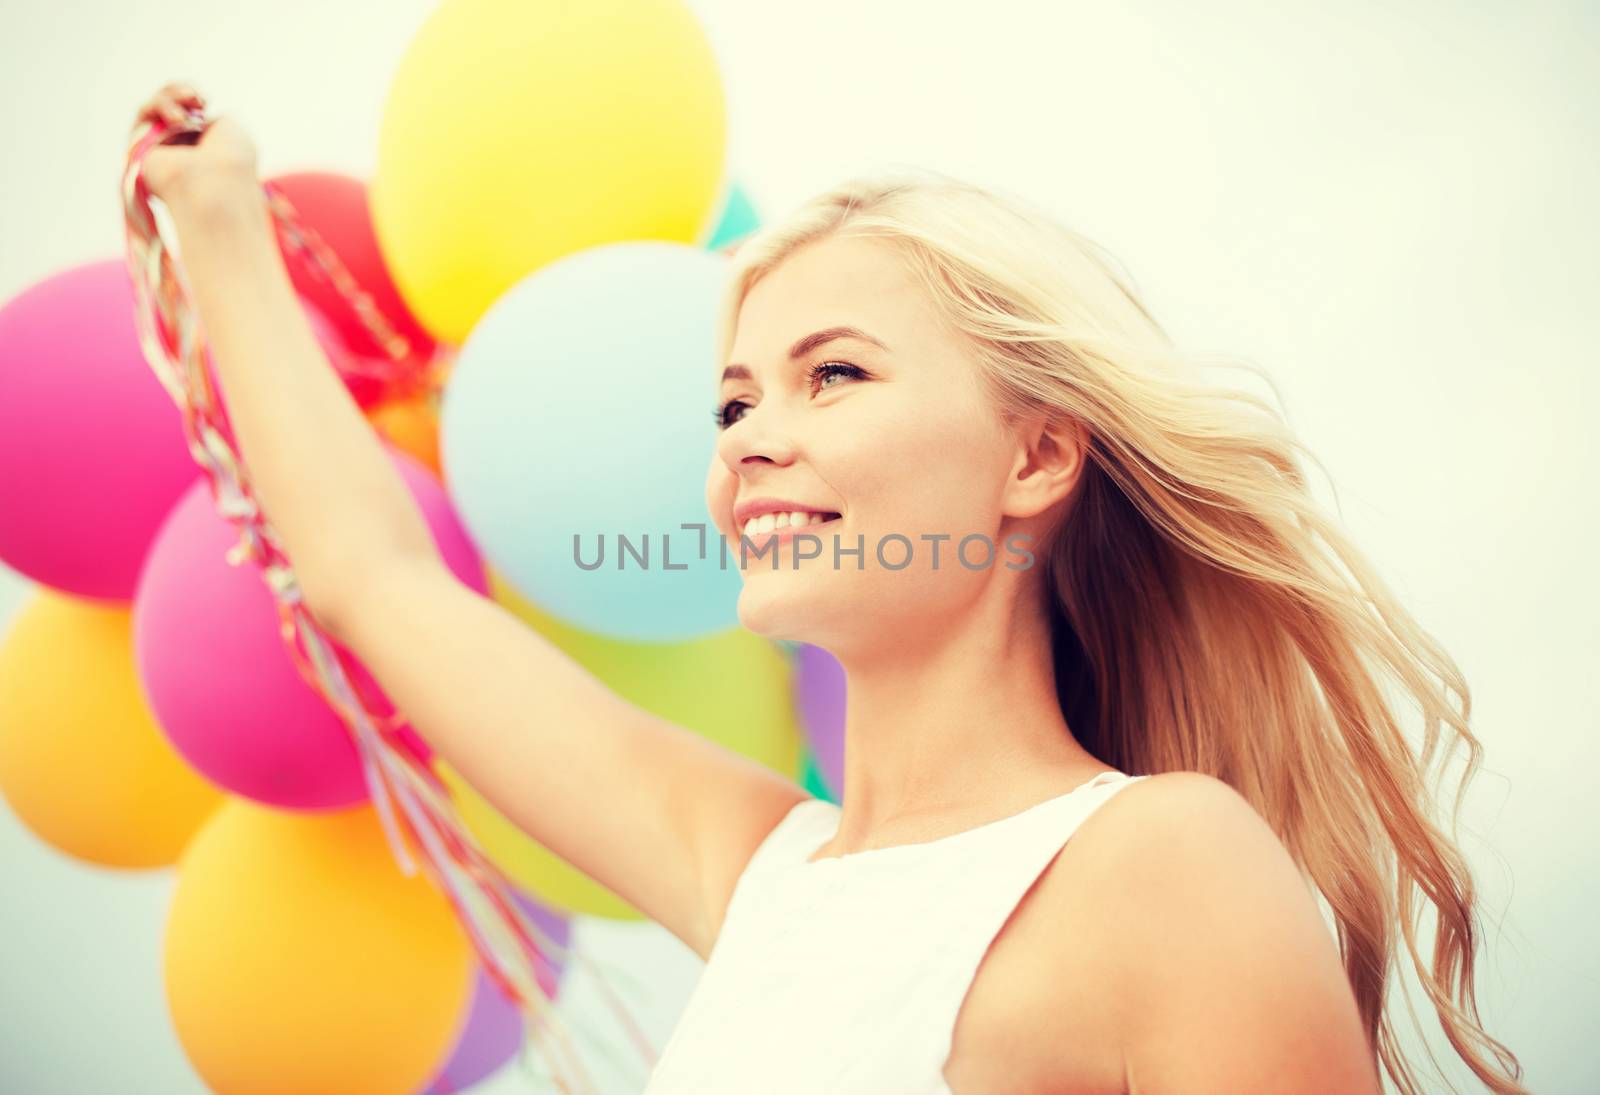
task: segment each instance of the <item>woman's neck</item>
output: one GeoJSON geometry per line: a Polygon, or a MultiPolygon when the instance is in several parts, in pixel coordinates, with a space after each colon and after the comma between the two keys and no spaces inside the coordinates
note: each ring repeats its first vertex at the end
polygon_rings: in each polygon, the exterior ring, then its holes
{"type": "Polygon", "coordinates": [[[868,652],[846,651],[840,658],[847,677],[845,773],[841,823],[831,851],[838,853],[941,836],[1008,815],[1078,783],[1107,767],[1081,747],[1063,718],[1055,691],[1050,634],[1043,614],[994,597],[959,620],[912,629],[868,652]]]}

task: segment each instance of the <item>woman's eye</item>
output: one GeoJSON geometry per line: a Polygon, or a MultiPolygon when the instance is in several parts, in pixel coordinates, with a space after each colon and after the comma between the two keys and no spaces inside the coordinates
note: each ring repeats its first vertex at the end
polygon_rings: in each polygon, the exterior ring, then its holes
{"type": "Polygon", "coordinates": [[[746,404],[738,400],[731,400],[726,403],[715,406],[712,411],[713,419],[719,429],[725,429],[739,420],[735,412],[746,408],[746,404]]]}
{"type": "MultiPolygon", "coordinates": [[[[812,366],[807,372],[808,386],[824,391],[823,381],[836,377],[863,379],[867,376],[863,370],[846,362],[836,361],[825,361],[812,366]]],[[[713,407],[712,417],[719,429],[726,429],[738,421],[742,411],[748,410],[748,405],[741,400],[731,400],[713,407]]]]}
{"type": "Polygon", "coordinates": [[[836,361],[821,362],[813,367],[808,371],[808,380],[816,387],[821,388],[821,381],[837,376],[857,378],[865,375],[861,369],[848,363],[836,361]]]}

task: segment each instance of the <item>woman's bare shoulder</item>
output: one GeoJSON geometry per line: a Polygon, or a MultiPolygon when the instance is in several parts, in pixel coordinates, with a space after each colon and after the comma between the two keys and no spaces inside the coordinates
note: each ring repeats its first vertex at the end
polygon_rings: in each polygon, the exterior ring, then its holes
{"type": "Polygon", "coordinates": [[[1327,932],[1311,888],[1277,834],[1245,797],[1223,780],[1195,771],[1174,771],[1152,775],[1128,785],[1105,802],[1082,823],[1051,868],[1071,879],[1062,889],[1088,896],[1087,904],[1108,927],[1108,938],[1133,939],[1147,935],[1188,936],[1220,925],[1289,917],[1327,932]]]}
{"type": "Polygon", "coordinates": [[[1096,844],[1108,851],[1142,851],[1148,856],[1177,853],[1200,854],[1218,850],[1217,839],[1251,833],[1258,852],[1267,847],[1263,839],[1285,852],[1269,825],[1237,790],[1221,779],[1196,771],[1170,771],[1143,777],[1123,788],[1086,819],[1072,839],[1081,844],[1096,844]],[[1193,843],[1179,839],[1185,832],[1193,835],[1193,843]]]}
{"type": "MultiPolygon", "coordinates": [[[[1127,1018],[1118,1038],[1130,1073],[1141,1076],[1143,1090],[1257,1090],[1256,1082],[1281,1082],[1284,1076],[1320,1077],[1308,1092],[1332,1077],[1358,1092],[1367,1078],[1369,1059],[1357,1009],[1333,938],[1310,886],[1270,825],[1239,792],[1220,779],[1194,771],[1156,774],[1123,788],[1085,820],[1048,871],[1057,885],[1044,887],[1102,948],[1114,975],[1119,1013],[1127,1018]],[[1192,1072],[1201,1061],[1208,1070],[1203,1077],[1192,1072]]],[[[1057,936],[1048,941],[1043,966],[1069,965],[1075,941],[1057,936]]]]}

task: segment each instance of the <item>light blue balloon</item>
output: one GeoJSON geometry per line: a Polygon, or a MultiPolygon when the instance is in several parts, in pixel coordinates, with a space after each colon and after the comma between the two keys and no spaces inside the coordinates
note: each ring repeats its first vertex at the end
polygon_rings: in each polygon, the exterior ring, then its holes
{"type": "Polygon", "coordinates": [[[735,182],[730,189],[717,226],[706,246],[707,250],[717,250],[748,236],[760,227],[760,219],[747,193],[735,182]]]}
{"type": "Polygon", "coordinates": [[[716,399],[715,318],[727,260],[698,247],[661,241],[629,241],[585,249],[548,264],[513,285],[481,318],[462,345],[443,394],[440,415],[441,459],[452,500],[482,554],[507,582],[536,606],[584,630],[616,638],[666,642],[699,638],[737,625],[738,551],[726,552],[706,510],[705,486],[717,434],[710,412],[716,399]],[[621,553],[623,536],[633,551],[621,553]]]}

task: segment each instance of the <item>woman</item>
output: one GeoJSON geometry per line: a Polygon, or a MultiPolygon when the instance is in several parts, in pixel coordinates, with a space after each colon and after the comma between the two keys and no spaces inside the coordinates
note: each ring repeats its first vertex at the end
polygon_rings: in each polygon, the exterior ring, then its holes
{"type": "MultiPolygon", "coordinates": [[[[853,182],[819,196],[739,249],[724,303],[708,507],[725,540],[746,558],[739,620],[754,633],[817,644],[837,656],[849,679],[843,808],[812,799],[790,781],[626,703],[501,608],[460,586],[300,315],[263,212],[251,143],[224,117],[196,145],[159,147],[146,159],[146,181],[169,207],[242,450],[316,617],[364,662],[434,747],[527,833],[661,923],[709,962],[647,1091],[1218,1093],[1379,1091],[1381,1069],[1401,1092],[1421,1091],[1384,1006],[1401,942],[1455,1050],[1494,1092],[1523,1092],[1517,1058],[1481,1028],[1473,993],[1477,913],[1468,863],[1437,823],[1425,775],[1449,737],[1479,763],[1462,675],[1311,499],[1297,443],[1268,402],[1203,380],[1094,246],[1024,203],[934,175],[853,182]],[[1391,683],[1425,715],[1420,751],[1401,732],[1391,683]],[[1431,964],[1415,939],[1419,886],[1439,921],[1431,964]]],[[[139,114],[172,118],[200,101],[191,88],[168,85],[139,114]]]]}

